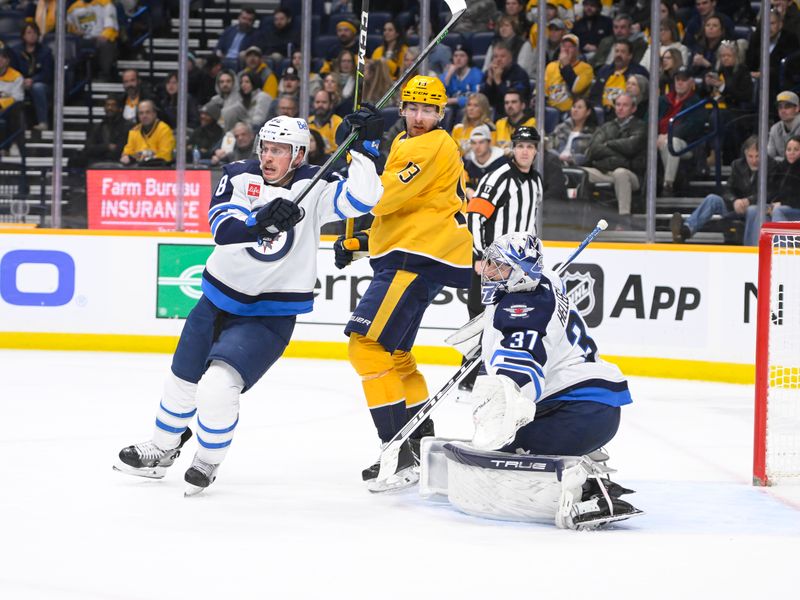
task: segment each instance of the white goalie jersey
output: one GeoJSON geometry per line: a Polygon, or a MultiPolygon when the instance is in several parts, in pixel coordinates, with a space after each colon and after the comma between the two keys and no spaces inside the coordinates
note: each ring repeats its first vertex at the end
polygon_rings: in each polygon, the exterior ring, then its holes
{"type": "Polygon", "coordinates": [[[487,374],[505,376],[515,381],[524,395],[537,403],[549,401],[592,401],[619,407],[632,401],[626,379],[617,366],[599,359],[596,343],[588,334],[585,322],[572,302],[566,295],[561,279],[552,271],[545,271],[535,291],[507,293],[496,304],[487,306],[484,322],[482,349],[483,366],[487,374]]]}
{"type": "Polygon", "coordinates": [[[301,205],[305,212],[304,218],[289,231],[280,233],[273,241],[260,244],[245,226],[245,221],[250,214],[275,198],[295,199],[320,167],[302,165],[294,171],[291,182],[284,188],[267,184],[263,178],[258,160],[250,159],[226,165],[211,202],[209,216],[211,232],[217,245],[207,262],[202,281],[203,294],[217,307],[233,314],[250,316],[293,315],[310,312],[313,307],[313,292],[316,281],[316,260],[321,226],[327,222],[357,217],[370,211],[382,196],[383,188],[372,161],[360,154],[353,152],[347,180],[335,175],[326,180],[322,178],[304,198],[301,205]]]}

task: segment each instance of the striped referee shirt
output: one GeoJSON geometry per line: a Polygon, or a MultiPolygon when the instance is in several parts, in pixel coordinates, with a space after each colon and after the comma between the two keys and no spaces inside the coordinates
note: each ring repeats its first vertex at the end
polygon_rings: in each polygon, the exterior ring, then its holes
{"type": "Polygon", "coordinates": [[[512,161],[485,175],[479,182],[475,196],[469,201],[467,209],[468,226],[473,238],[473,251],[478,256],[482,255],[484,249],[500,236],[512,232],[528,232],[536,235],[535,226],[536,210],[542,198],[542,179],[533,167],[527,174],[520,171],[512,161]]]}

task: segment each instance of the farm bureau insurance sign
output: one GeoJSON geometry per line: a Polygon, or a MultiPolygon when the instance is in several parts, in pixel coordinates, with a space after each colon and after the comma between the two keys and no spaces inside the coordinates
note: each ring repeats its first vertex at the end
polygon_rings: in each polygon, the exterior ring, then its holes
{"type": "MultiPolygon", "coordinates": [[[[131,229],[138,230],[171,231],[175,229],[177,206],[176,170],[133,170],[87,170],[87,183],[88,223],[90,229],[131,229]]],[[[207,217],[211,192],[211,172],[206,170],[185,171],[184,194],[184,230],[188,232],[209,231],[207,217]]]]}

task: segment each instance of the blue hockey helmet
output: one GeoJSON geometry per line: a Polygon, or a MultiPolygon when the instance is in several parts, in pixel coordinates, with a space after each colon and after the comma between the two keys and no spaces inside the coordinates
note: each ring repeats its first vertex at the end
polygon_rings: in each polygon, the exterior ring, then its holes
{"type": "Polygon", "coordinates": [[[484,251],[481,278],[482,304],[488,305],[496,303],[508,292],[533,291],[539,283],[544,266],[541,241],[535,236],[524,232],[514,232],[499,237],[484,251]]]}

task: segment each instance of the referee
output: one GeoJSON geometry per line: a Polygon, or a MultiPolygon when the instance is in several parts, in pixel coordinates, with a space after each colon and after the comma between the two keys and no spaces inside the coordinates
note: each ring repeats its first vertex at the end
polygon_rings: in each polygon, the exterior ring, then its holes
{"type": "MultiPolygon", "coordinates": [[[[512,232],[526,232],[536,235],[535,226],[537,210],[542,198],[542,178],[533,166],[540,137],[535,127],[521,126],[512,134],[512,154],[510,162],[485,175],[479,182],[475,194],[469,202],[467,209],[467,223],[473,238],[473,263],[482,257],[484,249],[500,236],[512,232]]],[[[470,319],[482,313],[480,275],[473,271],[468,297],[468,308],[470,319]]],[[[460,383],[459,389],[471,390],[478,372],[478,367],[460,383]]]]}

